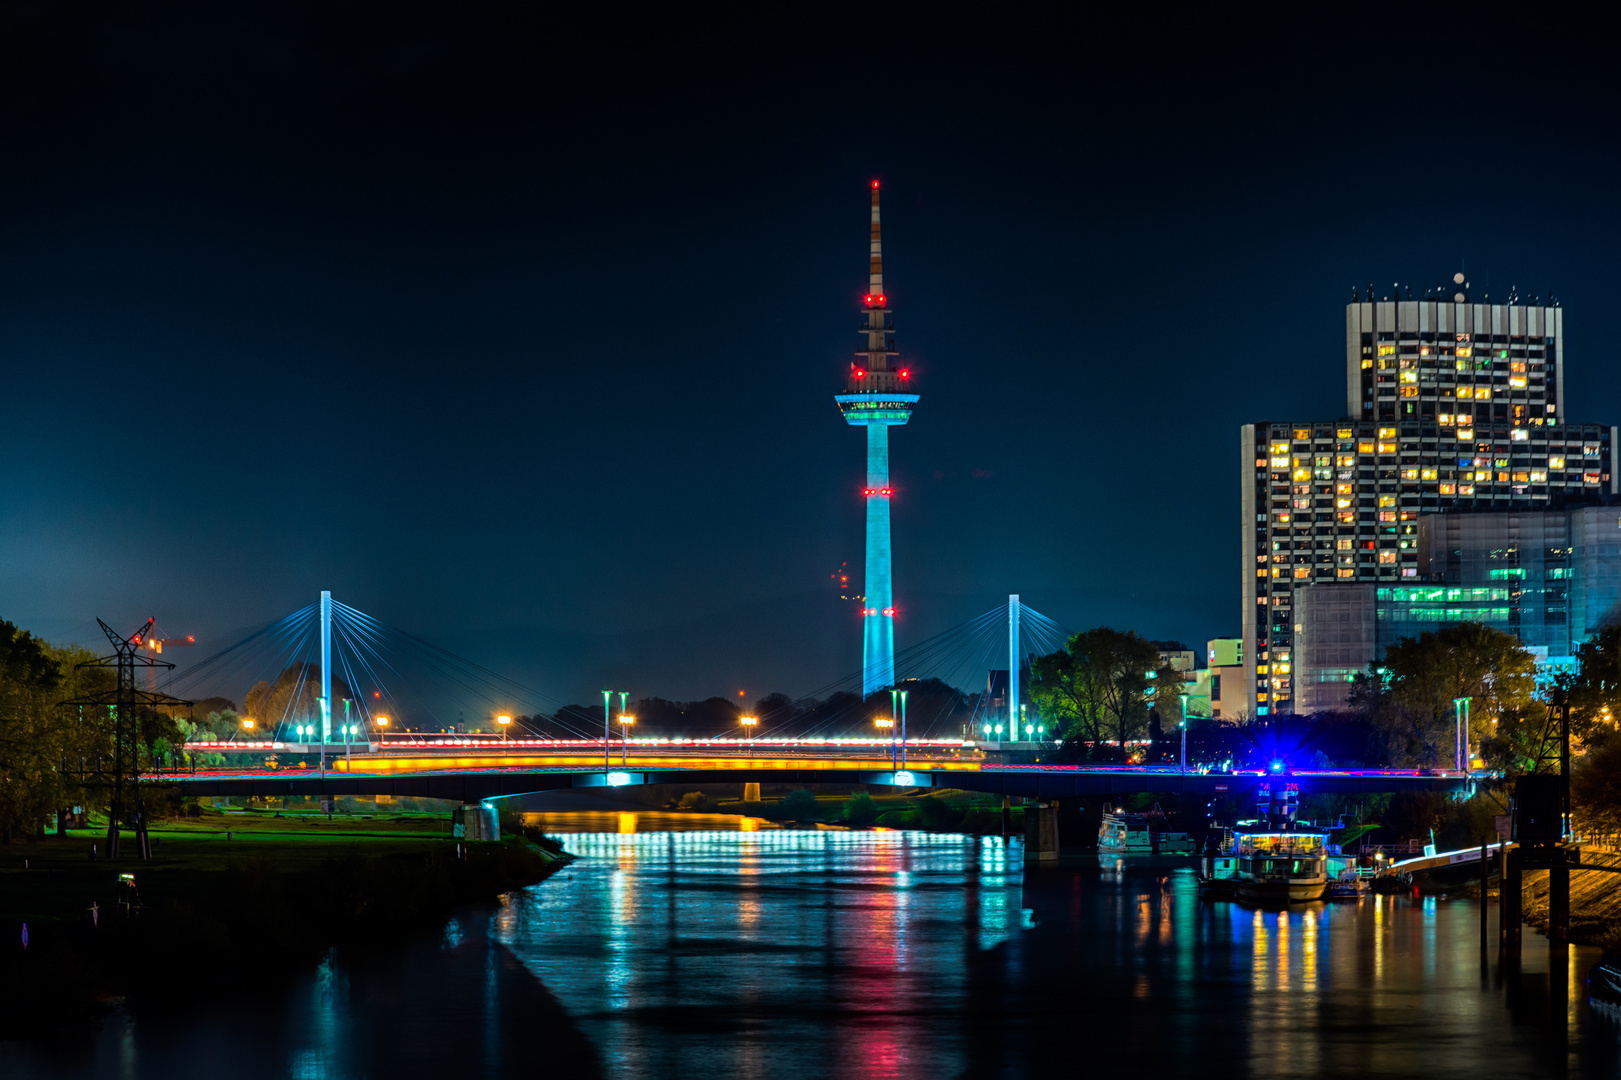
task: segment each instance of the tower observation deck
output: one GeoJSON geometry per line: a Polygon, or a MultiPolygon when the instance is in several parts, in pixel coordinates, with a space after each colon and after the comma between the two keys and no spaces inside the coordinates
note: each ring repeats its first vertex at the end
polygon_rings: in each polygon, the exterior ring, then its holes
{"type": "Polygon", "coordinates": [[[911,372],[899,363],[895,347],[893,320],[883,285],[878,180],[871,183],[871,217],[869,281],[859,328],[862,347],[858,349],[842,392],[834,397],[847,423],[866,428],[867,436],[865,579],[865,603],[863,609],[863,695],[867,695],[894,686],[894,613],[891,537],[891,488],[888,428],[907,423],[919,396],[911,391],[911,372]]]}

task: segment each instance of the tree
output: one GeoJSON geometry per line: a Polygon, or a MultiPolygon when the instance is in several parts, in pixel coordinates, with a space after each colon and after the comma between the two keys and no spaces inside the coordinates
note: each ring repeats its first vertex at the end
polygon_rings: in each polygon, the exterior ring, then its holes
{"type": "Polygon", "coordinates": [[[761,728],[771,728],[791,721],[797,716],[793,701],[785,694],[778,692],[769,694],[753,703],[753,715],[759,720],[761,728]]]}
{"type": "Polygon", "coordinates": [[[1621,721],[1621,625],[1611,625],[1603,628],[1589,640],[1578,646],[1576,654],[1578,665],[1575,674],[1562,680],[1569,704],[1572,736],[1578,752],[1589,746],[1595,748],[1610,741],[1621,721]]]}
{"type": "MultiPolygon", "coordinates": [[[[907,734],[909,739],[928,737],[940,733],[954,738],[964,730],[973,717],[968,698],[962,691],[939,678],[903,679],[894,688],[906,692],[907,734]]],[[[887,715],[891,703],[888,691],[880,691],[874,699],[869,699],[869,706],[876,705],[887,715]]],[[[870,734],[872,730],[868,725],[860,734],[870,734]]],[[[870,726],[870,717],[865,722],[870,726]]]]}
{"type": "Polygon", "coordinates": [[[1158,648],[1134,632],[1099,627],[1071,636],[1063,651],[1035,658],[1031,665],[1030,693],[1045,720],[1062,725],[1066,739],[1098,743],[1114,740],[1122,749],[1129,740],[1141,737],[1147,726],[1149,683],[1161,681],[1158,648]]]}
{"type": "Polygon", "coordinates": [[[871,825],[881,812],[877,803],[867,791],[857,790],[844,804],[841,810],[841,817],[849,826],[861,828],[871,825]]]}
{"type": "MultiPolygon", "coordinates": [[[[244,700],[247,715],[255,719],[259,731],[267,736],[280,730],[283,725],[319,723],[321,716],[319,702],[321,683],[321,667],[312,663],[299,663],[283,668],[273,684],[262,680],[249,690],[244,700]]],[[[334,731],[345,721],[342,702],[346,698],[353,699],[353,693],[341,679],[333,678],[332,685],[331,723],[334,731]]],[[[359,721],[359,714],[351,716],[351,721],[359,721]]]]}
{"type": "Polygon", "coordinates": [[[782,815],[790,820],[803,821],[810,820],[818,816],[818,804],[814,796],[807,790],[800,788],[790,792],[780,805],[782,815]]]}
{"type": "Polygon", "coordinates": [[[1353,683],[1350,702],[1385,734],[1390,763],[1434,766],[1445,760],[1454,748],[1455,699],[1469,697],[1473,732],[1482,733],[1482,747],[1500,758],[1512,751],[1513,733],[1518,731],[1535,689],[1535,661],[1514,636],[1477,622],[1459,622],[1417,637],[1399,639],[1353,683]]]}
{"type": "Polygon", "coordinates": [[[9,841],[14,833],[36,834],[50,816],[75,803],[105,803],[105,792],[82,787],[74,776],[62,769],[64,761],[76,773],[81,758],[92,771],[112,750],[113,718],[105,707],[63,711],[57,703],[66,699],[90,697],[111,687],[111,673],[103,668],[79,668],[96,657],[85,649],[56,647],[0,619],[0,836],[9,841]]]}

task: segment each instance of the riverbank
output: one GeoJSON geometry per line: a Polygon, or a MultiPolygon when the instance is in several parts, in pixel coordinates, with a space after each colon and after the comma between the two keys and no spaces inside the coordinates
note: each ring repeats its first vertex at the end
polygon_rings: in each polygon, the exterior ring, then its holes
{"type": "MultiPolygon", "coordinates": [[[[1597,946],[1609,952],[1621,950],[1621,874],[1573,871],[1570,876],[1570,935],[1572,943],[1597,946]]],[[[1545,870],[1526,873],[1522,896],[1525,922],[1546,933],[1549,913],[1549,875],[1545,870]]],[[[1621,854],[1592,850],[1582,850],[1582,863],[1590,865],[1621,866],[1621,854]]]]}
{"type": "Polygon", "coordinates": [[[92,845],[105,850],[104,833],[88,830],[0,851],[0,1037],[13,1037],[47,1024],[72,1024],[121,999],[164,1001],[265,980],[311,964],[333,946],[370,947],[430,927],[465,903],[488,899],[539,881],[567,864],[568,857],[521,836],[494,843],[464,844],[446,835],[447,822],[424,816],[356,819],[212,813],[153,829],[154,859],[143,862],[130,857],[132,838],[125,836],[125,857],[115,862],[91,858],[92,845]],[[119,883],[120,874],[134,875],[135,905],[119,883]]]}

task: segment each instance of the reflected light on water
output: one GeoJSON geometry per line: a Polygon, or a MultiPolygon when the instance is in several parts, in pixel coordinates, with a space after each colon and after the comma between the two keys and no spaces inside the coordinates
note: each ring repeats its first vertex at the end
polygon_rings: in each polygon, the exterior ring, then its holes
{"type": "Polygon", "coordinates": [[[1021,848],[990,839],[899,832],[823,831],[726,826],[654,831],[655,811],[636,814],[636,831],[618,832],[618,812],[606,811],[589,832],[534,821],[582,858],[548,880],[495,903],[465,907],[438,932],[368,958],[335,958],[253,1005],[199,998],[151,1025],[114,1017],[87,1044],[85,1061],[19,1062],[16,1044],[0,1043],[0,1077],[142,1075],[187,1080],[297,1076],[323,1080],[435,1080],[463,1076],[735,1077],[744,1080],[1062,1076],[1526,1076],[1546,1073],[1549,974],[1569,980],[1568,1023],[1587,1075],[1614,1075],[1618,1032],[1589,1013],[1584,981],[1598,951],[1573,949],[1568,966],[1550,965],[1545,943],[1529,934],[1515,1005],[1496,965],[1482,976],[1477,902],[1377,895],[1362,904],[1303,905],[1279,913],[1199,898],[1193,875],[1159,860],[1024,869],[1021,848]]]}

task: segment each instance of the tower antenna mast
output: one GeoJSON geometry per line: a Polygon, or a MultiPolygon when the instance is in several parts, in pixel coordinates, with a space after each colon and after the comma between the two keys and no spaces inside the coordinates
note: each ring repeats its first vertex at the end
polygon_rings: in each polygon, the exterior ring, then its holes
{"type": "Polygon", "coordinates": [[[907,424],[919,396],[911,390],[911,371],[897,361],[893,325],[883,279],[880,219],[880,183],[873,179],[870,186],[871,211],[868,285],[858,330],[862,340],[841,394],[834,396],[847,423],[867,429],[866,485],[863,492],[866,507],[865,594],[863,609],[863,697],[894,686],[894,602],[891,536],[891,487],[888,428],[907,424]]]}

